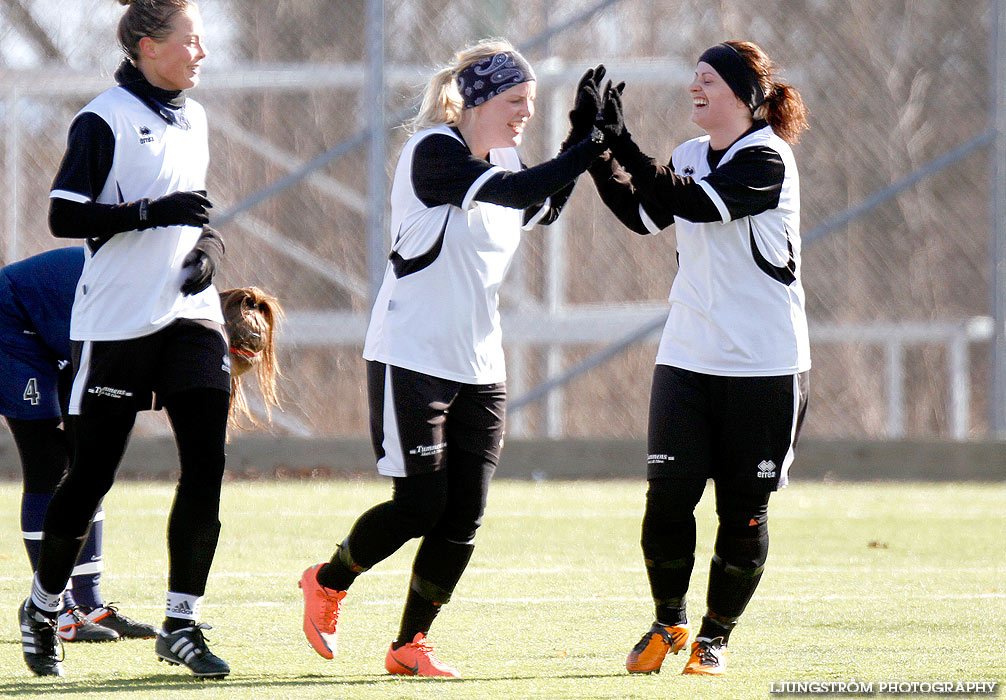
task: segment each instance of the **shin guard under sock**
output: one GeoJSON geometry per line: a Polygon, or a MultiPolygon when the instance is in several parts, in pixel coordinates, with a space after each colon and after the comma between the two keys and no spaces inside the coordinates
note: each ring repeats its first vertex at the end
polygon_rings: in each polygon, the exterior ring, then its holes
{"type": "Polygon", "coordinates": [[[442,606],[448,602],[473,553],[474,543],[458,543],[436,537],[426,537],[422,542],[416,556],[409,590],[398,636],[394,644],[396,648],[412,641],[417,633],[427,634],[442,606]]]}

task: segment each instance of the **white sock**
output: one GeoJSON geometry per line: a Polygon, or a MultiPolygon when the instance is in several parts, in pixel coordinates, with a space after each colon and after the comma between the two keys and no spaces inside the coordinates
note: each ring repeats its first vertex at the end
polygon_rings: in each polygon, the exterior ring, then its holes
{"type": "Polygon", "coordinates": [[[204,597],[172,591],[167,592],[166,617],[185,619],[195,622],[199,620],[199,613],[203,598],[204,597]]]}
{"type": "Polygon", "coordinates": [[[45,590],[39,583],[37,573],[33,576],[31,600],[35,607],[44,612],[51,613],[58,613],[63,607],[63,591],[56,593],[51,593],[45,590]]]}

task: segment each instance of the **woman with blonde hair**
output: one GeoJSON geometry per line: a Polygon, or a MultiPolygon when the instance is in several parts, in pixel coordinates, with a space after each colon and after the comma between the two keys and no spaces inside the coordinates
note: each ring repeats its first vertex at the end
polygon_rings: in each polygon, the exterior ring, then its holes
{"type": "MultiPolygon", "coordinates": [[[[590,169],[601,198],[626,226],[639,234],[655,234],[674,223],[679,265],[670,292],[670,309],[658,350],[651,390],[647,463],[648,491],[640,541],[655,607],[655,621],[628,656],[626,666],[631,673],[658,672],[666,654],[686,647],[691,631],[684,603],[697,545],[694,510],[710,477],[714,482],[719,526],[709,577],[706,611],[683,673],[715,676],[726,672],[726,642],[759,583],[768,554],[767,506],[771,493],[786,484],[807,402],[810,355],[800,264],[799,178],[791,146],[807,126],[806,109],[797,89],[777,80],[773,63],[761,48],[750,42],[730,41],[711,47],[700,56],[690,86],[691,120],[708,133],[677,146],[666,166],[643,154],[626,129],[608,134],[613,157],[590,169]]],[[[604,108],[621,114],[621,97],[616,91],[604,108]]]]}
{"type": "Polygon", "coordinates": [[[420,538],[399,634],[386,653],[385,668],[391,674],[456,677],[458,672],[438,659],[426,639],[436,614],[449,600],[471,556],[485,506],[488,487],[502,448],[505,406],[505,373],[497,293],[520,241],[522,228],[555,221],[577,178],[604,149],[602,132],[594,125],[601,105],[593,83],[581,83],[570,134],[557,158],[526,169],[516,152],[526,125],[534,113],[536,78],[530,64],[507,42],[489,39],[458,53],[451,66],[433,76],[396,168],[391,194],[391,252],[365,341],[372,438],[379,473],[393,479],[392,499],[363,512],[329,561],[304,570],[300,583],[305,601],[304,632],[316,652],[330,660],[336,652],[336,626],[346,592],[357,577],[415,538],[420,538]]]}

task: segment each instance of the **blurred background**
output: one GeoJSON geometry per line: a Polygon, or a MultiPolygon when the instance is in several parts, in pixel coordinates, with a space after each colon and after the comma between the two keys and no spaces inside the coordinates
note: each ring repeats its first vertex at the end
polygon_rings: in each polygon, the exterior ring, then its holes
{"type": "MultiPolygon", "coordinates": [[[[795,149],[802,183],[803,269],[812,339],[811,401],[804,436],[812,438],[924,438],[962,440],[1006,435],[1001,346],[1006,244],[1001,223],[1004,186],[995,178],[997,121],[1004,118],[1001,59],[995,41],[1001,0],[760,0],[218,0],[201,0],[209,53],[200,86],[191,95],[206,106],[211,124],[209,189],[228,250],[216,286],[257,285],[278,296],[289,314],[280,339],[284,408],[271,430],[297,436],[360,437],[367,429],[362,339],[390,239],[385,226],[390,175],[428,76],[462,47],[486,36],[504,36],[524,51],[539,75],[537,109],[520,150],[528,165],[551,158],[565,134],[575,86],[584,69],[603,61],[616,81],[624,78],[627,125],[645,152],[666,161],[675,145],[702,132],[689,121],[688,85],[697,56],[711,44],[732,38],[756,41],[781,66],[781,78],[799,88],[811,111],[811,127],[795,149]]],[[[511,396],[508,435],[531,438],[637,438],[645,435],[650,377],[668,290],[676,270],[674,229],[643,238],[619,226],[584,177],[557,224],[528,231],[501,294],[511,396]]],[[[0,0],[0,259],[4,264],[63,244],[47,231],[48,189],[64,149],[67,129],[76,111],[109,85],[120,58],[114,30],[122,9],[114,0],[0,0]]],[[[147,416],[140,432],[166,433],[162,417],[147,416]]]]}

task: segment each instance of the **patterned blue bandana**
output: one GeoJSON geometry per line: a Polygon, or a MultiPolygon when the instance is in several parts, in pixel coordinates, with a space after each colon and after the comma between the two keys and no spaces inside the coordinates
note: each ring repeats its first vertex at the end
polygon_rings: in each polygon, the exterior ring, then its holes
{"type": "Polygon", "coordinates": [[[518,52],[501,52],[468,65],[459,72],[457,78],[458,88],[463,100],[463,110],[477,106],[511,88],[521,83],[537,80],[529,63],[518,52]]]}

